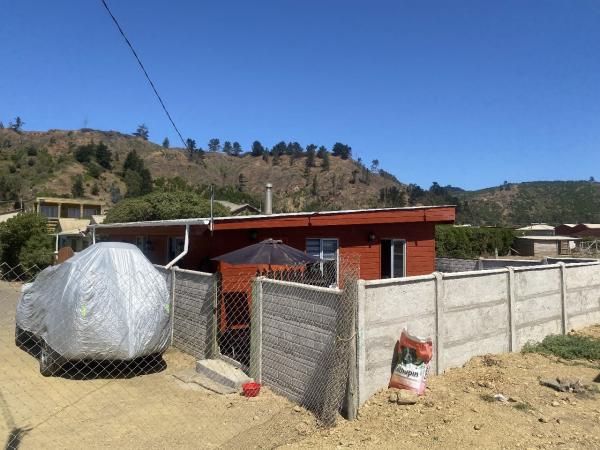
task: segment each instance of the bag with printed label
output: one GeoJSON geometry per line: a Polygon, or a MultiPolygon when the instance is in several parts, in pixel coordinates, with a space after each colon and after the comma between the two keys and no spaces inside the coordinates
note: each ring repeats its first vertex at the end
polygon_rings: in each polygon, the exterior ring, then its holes
{"type": "Polygon", "coordinates": [[[413,391],[419,395],[423,394],[426,386],[430,363],[433,351],[432,338],[423,338],[409,334],[407,330],[403,330],[400,339],[397,341],[394,353],[394,366],[389,383],[389,387],[413,391]]]}

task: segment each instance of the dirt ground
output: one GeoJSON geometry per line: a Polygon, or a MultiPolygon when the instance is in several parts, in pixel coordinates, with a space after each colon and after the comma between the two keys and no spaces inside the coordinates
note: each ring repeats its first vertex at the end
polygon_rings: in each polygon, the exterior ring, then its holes
{"type": "Polygon", "coordinates": [[[294,405],[264,388],[257,398],[247,398],[236,394],[226,395],[215,394],[196,385],[188,385],[176,379],[172,374],[194,366],[194,359],[176,350],[169,350],[164,357],[168,367],[161,372],[129,378],[113,379],[104,378],[80,380],[55,377],[45,378],[40,375],[37,359],[17,348],[14,341],[14,318],[19,286],[0,282],[0,444],[7,448],[225,448],[255,447],[273,448],[283,444],[297,441],[316,428],[313,416],[305,410],[294,411],[294,405]]]}
{"type": "MultiPolygon", "coordinates": [[[[539,384],[538,377],[566,377],[580,379],[598,391],[600,387],[600,361],[569,362],[535,354],[505,354],[475,358],[464,367],[430,379],[426,393],[415,405],[399,406],[388,401],[389,394],[385,389],[377,394],[362,408],[358,420],[351,422],[341,421],[332,429],[320,429],[311,414],[264,388],[258,398],[249,399],[235,394],[223,396],[177,380],[173,374],[193,366],[193,358],[171,349],[165,356],[166,370],[131,378],[78,380],[63,378],[44,378],[39,374],[37,360],[14,345],[14,310],[18,294],[18,286],[0,283],[0,445],[11,439],[16,448],[299,448],[393,448],[398,449],[437,448],[543,449],[600,448],[600,394],[590,390],[584,394],[558,393],[539,384]],[[514,401],[493,401],[494,394],[501,394],[514,401]]],[[[600,339],[600,325],[580,332],[600,339]]]]}
{"type": "MultiPolygon", "coordinates": [[[[390,403],[388,390],[381,391],[368,401],[356,422],[341,422],[336,429],[319,431],[289,448],[334,447],[416,449],[420,448],[501,449],[573,449],[577,448],[600,449],[600,361],[563,361],[558,358],[532,354],[503,354],[474,358],[462,368],[445,371],[443,375],[431,378],[426,392],[416,405],[400,406],[390,403]],[[547,378],[563,377],[580,380],[591,388],[583,394],[560,393],[539,384],[538,377],[547,378]],[[501,394],[512,401],[505,402],[493,400],[495,394],[501,394]]],[[[600,339],[600,324],[578,333],[600,339]]]]}

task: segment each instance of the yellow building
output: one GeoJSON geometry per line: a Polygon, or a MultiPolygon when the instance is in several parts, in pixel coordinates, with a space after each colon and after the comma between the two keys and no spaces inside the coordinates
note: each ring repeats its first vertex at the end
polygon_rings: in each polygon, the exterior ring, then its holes
{"type": "Polygon", "coordinates": [[[59,219],[85,219],[90,220],[92,216],[105,214],[105,203],[101,201],[90,200],[86,199],[56,198],[50,197],[38,197],[34,203],[35,211],[48,219],[48,228],[50,233],[55,233],[59,224],[59,219]]]}

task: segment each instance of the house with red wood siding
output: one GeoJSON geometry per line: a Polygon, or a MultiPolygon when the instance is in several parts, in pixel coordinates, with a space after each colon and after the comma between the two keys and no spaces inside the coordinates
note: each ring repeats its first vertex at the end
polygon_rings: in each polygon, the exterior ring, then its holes
{"type": "MultiPolygon", "coordinates": [[[[154,264],[165,265],[179,257],[176,265],[182,268],[210,272],[217,272],[217,265],[212,258],[268,238],[280,239],[284,243],[339,266],[340,258],[353,257],[359,261],[360,278],[367,280],[429,274],[435,270],[435,225],[455,222],[455,206],[420,206],[413,207],[290,213],[156,221],[96,225],[91,228],[97,240],[128,242],[137,245],[154,264]],[[181,258],[185,245],[186,233],[188,241],[187,253],[181,258]]],[[[244,271],[250,276],[256,274],[257,266],[231,267],[223,264],[219,269],[223,275],[234,271],[237,275],[244,271]]]]}

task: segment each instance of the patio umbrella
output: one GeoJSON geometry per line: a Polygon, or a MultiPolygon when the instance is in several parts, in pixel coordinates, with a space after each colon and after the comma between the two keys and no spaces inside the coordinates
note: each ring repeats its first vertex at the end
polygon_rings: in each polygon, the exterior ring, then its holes
{"type": "Polygon", "coordinates": [[[276,265],[287,265],[292,266],[313,263],[319,263],[321,259],[307,254],[299,250],[282,243],[282,240],[267,239],[258,243],[225,254],[211,259],[234,265],[255,264],[276,265]]]}

